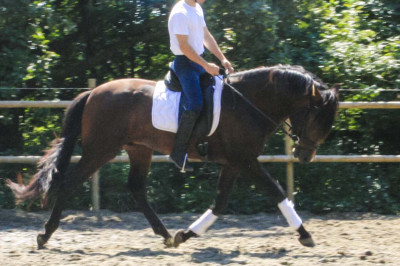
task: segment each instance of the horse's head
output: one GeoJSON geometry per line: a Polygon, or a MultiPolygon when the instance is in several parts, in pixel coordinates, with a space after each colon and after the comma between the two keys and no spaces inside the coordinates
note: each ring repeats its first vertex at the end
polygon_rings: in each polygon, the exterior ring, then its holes
{"type": "Polygon", "coordinates": [[[293,114],[290,117],[293,133],[299,138],[295,144],[294,155],[302,163],[310,162],[314,157],[318,147],[326,138],[331,130],[338,107],[338,86],[336,86],[330,90],[319,91],[313,84],[312,86],[309,100],[309,104],[293,114]]]}

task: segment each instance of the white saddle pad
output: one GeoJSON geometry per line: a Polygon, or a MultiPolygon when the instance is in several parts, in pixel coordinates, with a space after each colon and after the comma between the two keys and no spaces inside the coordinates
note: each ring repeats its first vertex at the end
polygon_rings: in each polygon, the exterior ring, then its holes
{"type": "MultiPolygon", "coordinates": [[[[156,85],[155,90],[153,95],[152,118],[152,122],[154,127],[158,129],[171,132],[176,133],[178,128],[178,121],[179,103],[181,95],[181,92],[175,92],[170,90],[166,88],[164,81],[158,81],[156,85]]],[[[219,123],[219,120],[221,108],[221,98],[223,86],[223,78],[216,76],[215,81],[213,101],[213,120],[212,127],[208,136],[211,136],[215,131],[219,123]]]]}

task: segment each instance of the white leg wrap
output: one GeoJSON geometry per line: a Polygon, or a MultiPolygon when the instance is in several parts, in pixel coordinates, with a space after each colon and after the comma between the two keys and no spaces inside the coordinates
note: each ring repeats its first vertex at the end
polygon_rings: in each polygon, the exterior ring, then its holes
{"type": "Polygon", "coordinates": [[[297,214],[294,208],[294,204],[286,198],[286,199],[279,203],[278,206],[282,213],[285,217],[290,226],[291,227],[296,229],[296,230],[302,225],[302,221],[300,217],[297,214]]]}
{"type": "Polygon", "coordinates": [[[211,209],[208,209],[203,215],[192,224],[189,226],[189,230],[190,230],[198,235],[200,235],[204,233],[217,219],[218,217],[213,214],[211,209]]]}

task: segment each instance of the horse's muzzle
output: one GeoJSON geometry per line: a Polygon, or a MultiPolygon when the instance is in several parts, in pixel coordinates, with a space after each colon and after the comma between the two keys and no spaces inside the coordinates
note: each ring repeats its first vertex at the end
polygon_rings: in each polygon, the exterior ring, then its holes
{"type": "Polygon", "coordinates": [[[314,158],[316,153],[316,149],[314,147],[313,149],[306,147],[302,147],[302,146],[298,144],[294,146],[293,153],[294,157],[299,159],[300,163],[307,163],[311,162],[314,158]]]}

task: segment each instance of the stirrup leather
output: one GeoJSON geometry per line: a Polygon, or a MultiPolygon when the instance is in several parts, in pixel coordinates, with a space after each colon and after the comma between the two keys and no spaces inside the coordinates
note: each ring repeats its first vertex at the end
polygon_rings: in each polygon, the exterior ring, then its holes
{"type": "Polygon", "coordinates": [[[184,159],[182,167],[180,171],[182,173],[186,173],[185,166],[186,168],[187,159],[188,155],[186,152],[184,159]]]}

